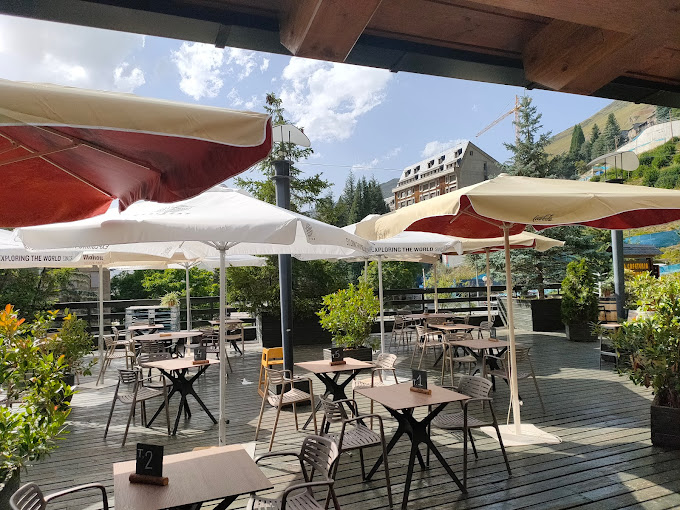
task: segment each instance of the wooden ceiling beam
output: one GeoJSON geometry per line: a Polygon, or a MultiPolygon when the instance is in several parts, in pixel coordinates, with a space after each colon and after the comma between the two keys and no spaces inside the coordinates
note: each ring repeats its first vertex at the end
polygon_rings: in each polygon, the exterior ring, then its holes
{"type": "Polygon", "coordinates": [[[282,12],[280,20],[280,33],[281,43],[295,56],[317,58],[329,61],[343,62],[352,49],[379,6],[382,0],[284,0],[282,4],[282,12]]]}
{"type": "Polygon", "coordinates": [[[598,65],[625,46],[634,37],[628,34],[554,19],[531,38],[527,43],[523,51],[523,60],[526,76],[528,80],[556,90],[562,90],[570,83],[578,82],[579,78],[594,68],[596,73],[601,76],[595,83],[603,82],[598,86],[593,84],[593,89],[585,93],[590,94],[623,73],[625,70],[613,70],[609,73],[597,70],[598,65]]]}

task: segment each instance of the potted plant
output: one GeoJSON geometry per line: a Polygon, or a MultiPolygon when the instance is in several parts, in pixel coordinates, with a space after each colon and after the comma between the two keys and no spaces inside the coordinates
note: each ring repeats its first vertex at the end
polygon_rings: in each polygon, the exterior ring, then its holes
{"type": "Polygon", "coordinates": [[[70,399],[73,389],[64,383],[63,376],[65,369],[64,359],[42,351],[37,345],[29,327],[19,318],[10,304],[0,312],[0,396],[8,400],[5,406],[0,406],[0,508],[9,508],[9,498],[19,487],[20,470],[29,463],[42,459],[56,447],[56,440],[64,434],[65,423],[70,411],[68,404],[63,405],[64,399],[70,399]],[[20,398],[20,404],[12,404],[20,398]]]}
{"type": "MultiPolygon", "coordinates": [[[[322,298],[323,307],[317,314],[320,318],[321,327],[333,334],[333,341],[336,347],[344,347],[346,356],[365,361],[372,361],[372,350],[369,344],[369,339],[372,325],[379,312],[379,302],[372,289],[365,281],[361,280],[357,285],[350,284],[348,288],[327,295],[322,298]]],[[[323,354],[330,359],[330,351],[326,349],[323,354]]]]}
{"type": "Polygon", "coordinates": [[[561,291],[562,295],[561,308],[562,321],[565,325],[567,339],[573,341],[597,341],[597,336],[593,333],[590,323],[597,321],[598,313],[598,299],[596,293],[595,282],[585,259],[570,262],[567,266],[565,278],[562,282],[561,291]]]}
{"type": "Polygon", "coordinates": [[[624,353],[619,371],[628,375],[635,384],[653,389],[654,398],[651,407],[651,440],[654,445],[680,449],[680,368],[680,309],[680,275],[676,274],[662,277],[654,282],[648,282],[647,294],[654,304],[655,309],[653,314],[635,318],[623,323],[620,329],[614,336],[613,341],[619,353],[624,353]]]}
{"type": "MultiPolygon", "coordinates": [[[[85,357],[92,353],[93,345],[93,337],[88,333],[86,321],[80,319],[74,314],[65,309],[61,327],[54,333],[47,335],[41,344],[42,350],[53,354],[55,358],[62,357],[66,368],[64,381],[72,387],[76,379],[81,375],[91,375],[91,368],[99,361],[95,358],[86,362],[85,357]]],[[[47,324],[53,323],[59,310],[47,312],[47,324]]],[[[37,315],[36,320],[38,324],[44,322],[44,315],[37,315]]]]}
{"type": "Polygon", "coordinates": [[[180,294],[174,291],[166,294],[161,298],[160,302],[161,306],[173,308],[179,306],[180,294]]]}

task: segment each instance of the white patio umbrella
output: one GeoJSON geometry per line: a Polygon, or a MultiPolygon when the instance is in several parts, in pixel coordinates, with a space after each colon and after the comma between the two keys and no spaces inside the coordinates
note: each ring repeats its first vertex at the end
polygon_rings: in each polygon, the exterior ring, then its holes
{"type": "MultiPolygon", "coordinates": [[[[339,253],[349,254],[358,249],[368,249],[368,242],[341,229],[258,200],[242,191],[219,186],[193,198],[168,205],[149,202],[136,202],[113,219],[106,215],[76,222],[24,228],[18,231],[24,243],[32,248],[65,247],[87,244],[156,242],[178,241],[179,248],[186,249],[199,256],[210,255],[210,247],[218,250],[220,257],[220,324],[225,322],[225,257],[227,250],[241,243],[252,243],[290,245],[301,239],[308,245],[328,245],[337,248],[339,253]]],[[[220,363],[220,409],[219,430],[220,444],[224,444],[226,437],[225,389],[226,379],[226,366],[220,363]]],[[[220,350],[224,350],[224,328],[220,328],[220,350]]]]}
{"type": "MultiPolygon", "coordinates": [[[[680,191],[613,184],[510,176],[503,174],[495,178],[442,195],[386,214],[377,219],[363,222],[357,226],[357,234],[369,239],[389,238],[404,230],[421,231],[475,238],[496,237],[499,229],[503,232],[506,264],[506,284],[510,295],[512,280],[509,251],[511,234],[519,234],[528,224],[539,230],[560,225],[577,224],[606,229],[626,229],[670,222],[680,219],[680,191]]],[[[508,306],[508,332],[510,347],[511,375],[510,382],[514,425],[503,430],[507,434],[513,434],[516,443],[536,443],[538,435],[549,441],[557,438],[549,438],[534,427],[530,427],[535,436],[522,429],[516,371],[514,320],[513,307],[508,306]]]]}

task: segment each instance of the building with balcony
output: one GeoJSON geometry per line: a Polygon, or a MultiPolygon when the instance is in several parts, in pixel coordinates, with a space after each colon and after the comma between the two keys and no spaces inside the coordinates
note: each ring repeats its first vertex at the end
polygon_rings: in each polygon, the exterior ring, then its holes
{"type": "Polygon", "coordinates": [[[421,201],[433,198],[457,189],[487,180],[501,173],[501,167],[498,162],[470,141],[463,141],[457,145],[440,153],[407,167],[403,171],[396,187],[392,189],[394,196],[394,208],[398,209],[421,201]]]}

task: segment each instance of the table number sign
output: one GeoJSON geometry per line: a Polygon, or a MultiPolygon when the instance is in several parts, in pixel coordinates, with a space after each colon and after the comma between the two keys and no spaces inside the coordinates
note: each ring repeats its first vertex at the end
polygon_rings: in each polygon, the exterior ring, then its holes
{"type": "Polygon", "coordinates": [[[427,389],[427,371],[419,370],[412,370],[412,386],[409,390],[416,392],[431,395],[431,389],[427,389]]]}
{"type": "Polygon", "coordinates": [[[490,340],[495,341],[497,340],[497,331],[495,327],[491,327],[490,330],[490,340]]]}
{"type": "Polygon", "coordinates": [[[347,364],[344,358],[344,348],[340,347],[330,348],[331,358],[331,363],[330,361],[331,366],[347,364]]]}
{"type": "Polygon", "coordinates": [[[155,445],[138,443],[136,450],[136,472],[130,474],[129,479],[131,483],[138,483],[156,485],[168,485],[168,478],[162,476],[163,468],[163,457],[164,447],[161,445],[155,445]]]}
{"type": "Polygon", "coordinates": [[[209,362],[207,359],[207,348],[203,346],[199,346],[194,349],[194,357],[193,364],[196,365],[205,364],[209,362]]]}

